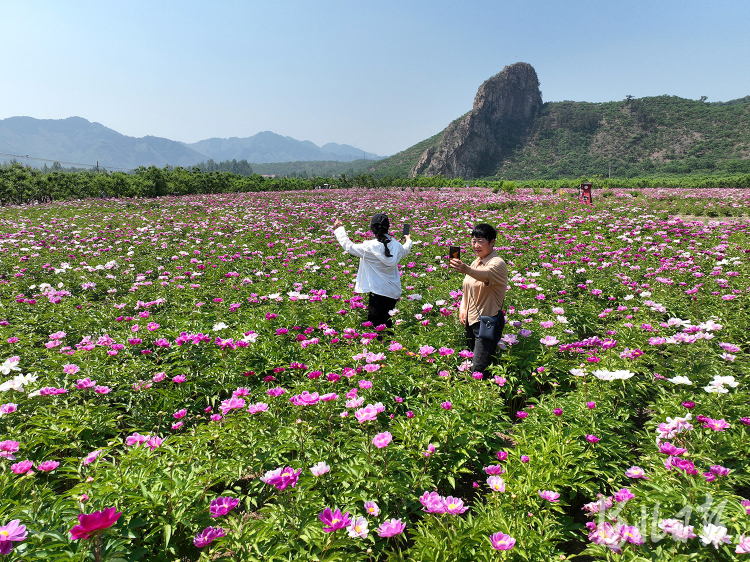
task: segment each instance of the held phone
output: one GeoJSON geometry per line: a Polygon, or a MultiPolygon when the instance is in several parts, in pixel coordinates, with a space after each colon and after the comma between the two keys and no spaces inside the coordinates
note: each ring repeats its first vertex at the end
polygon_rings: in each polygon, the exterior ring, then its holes
{"type": "Polygon", "coordinates": [[[410,225],[409,223],[405,223],[403,226],[403,229],[402,236],[407,236],[410,232],[410,225]]]}
{"type": "Polygon", "coordinates": [[[450,246],[449,253],[449,260],[452,259],[460,259],[460,246],[450,246]]]}

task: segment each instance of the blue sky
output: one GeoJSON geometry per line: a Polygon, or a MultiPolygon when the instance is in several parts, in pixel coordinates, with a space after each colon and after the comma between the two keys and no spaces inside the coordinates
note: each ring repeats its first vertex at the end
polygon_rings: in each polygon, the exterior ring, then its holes
{"type": "Polygon", "coordinates": [[[206,2],[157,0],[118,2],[53,2],[0,0],[0,118],[19,115],[57,119],[77,115],[135,137],[153,135],[191,143],[209,137],[249,136],[267,130],[322,145],[328,142],[346,143],[381,155],[393,154],[442,130],[448,123],[470,109],[479,84],[511,63],[528,62],[536,68],[544,101],[606,101],[665,94],[720,102],[749,95],[750,2],[677,0],[582,1],[575,0],[541,1],[342,1],[206,2]]]}

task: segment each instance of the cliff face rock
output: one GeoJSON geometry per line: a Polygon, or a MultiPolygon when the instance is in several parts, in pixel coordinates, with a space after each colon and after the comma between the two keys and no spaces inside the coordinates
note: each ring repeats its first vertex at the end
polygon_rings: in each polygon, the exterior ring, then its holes
{"type": "Polygon", "coordinates": [[[419,175],[431,176],[442,175],[449,178],[460,177],[466,179],[493,174],[504,155],[522,142],[535,116],[542,106],[542,101],[537,74],[532,66],[526,63],[517,63],[506,67],[499,73],[483,83],[480,87],[475,98],[472,111],[447,127],[437,147],[428,148],[410,172],[410,178],[419,175]]]}

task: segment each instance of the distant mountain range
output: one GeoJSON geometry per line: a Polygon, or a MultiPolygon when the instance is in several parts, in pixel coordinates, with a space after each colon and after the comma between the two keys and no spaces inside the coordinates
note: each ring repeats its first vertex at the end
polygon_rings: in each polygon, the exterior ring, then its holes
{"type": "MultiPolygon", "coordinates": [[[[301,141],[267,131],[245,138],[213,138],[189,144],[153,136],[138,138],[126,136],[100,124],[78,117],[57,120],[26,117],[11,117],[0,121],[0,153],[10,154],[61,162],[65,168],[75,164],[94,165],[97,161],[100,167],[128,169],[152,165],[160,167],[167,165],[187,167],[212,159],[216,161],[245,159],[251,163],[266,163],[308,161],[331,161],[348,162],[360,159],[378,160],[382,157],[345,144],[328,143],[320,147],[309,141],[301,141]]],[[[34,166],[42,166],[44,161],[31,159],[27,162],[34,166]]],[[[9,160],[13,157],[0,154],[0,162],[9,160]]]]}

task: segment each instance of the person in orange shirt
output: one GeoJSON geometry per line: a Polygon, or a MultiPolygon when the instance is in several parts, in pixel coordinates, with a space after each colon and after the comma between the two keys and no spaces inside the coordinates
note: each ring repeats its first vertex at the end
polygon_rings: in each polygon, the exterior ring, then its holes
{"type": "Polygon", "coordinates": [[[490,224],[483,223],[475,226],[471,234],[471,245],[476,258],[469,266],[458,259],[450,259],[449,266],[454,270],[465,275],[462,287],[463,294],[459,311],[459,320],[465,327],[467,346],[473,353],[473,370],[483,374],[492,361],[505,324],[505,317],[502,309],[507,289],[507,265],[494,249],[497,232],[490,224]],[[493,339],[479,338],[480,329],[480,316],[492,316],[497,318],[493,339]]]}

